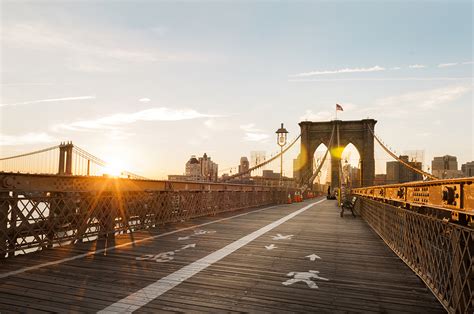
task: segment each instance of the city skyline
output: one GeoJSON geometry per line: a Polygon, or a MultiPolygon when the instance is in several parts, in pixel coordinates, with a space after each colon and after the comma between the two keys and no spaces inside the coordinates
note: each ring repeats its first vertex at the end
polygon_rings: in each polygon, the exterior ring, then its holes
{"type": "MultiPolygon", "coordinates": [[[[301,3],[143,3],[137,6],[130,2],[106,4],[99,1],[90,3],[26,3],[2,2],[0,127],[0,151],[2,157],[35,150],[69,140],[112,163],[121,163],[124,168],[152,178],[166,178],[167,174],[180,173],[190,155],[210,154],[222,169],[237,165],[240,156],[250,157],[250,151],[266,151],[268,156],[278,151],[274,132],[283,121],[291,139],[299,134],[298,121],[326,121],[334,118],[334,107],[337,102],[345,109],[337,117],[344,120],[377,119],[376,133],[400,154],[406,150],[425,150],[425,164],[437,156],[456,155],[460,165],[473,160],[473,119],[472,1],[440,2],[329,3],[325,2],[301,3]]],[[[389,156],[376,149],[376,173],[384,173],[389,156]]],[[[285,158],[285,172],[291,174],[295,155],[285,158]]]]}

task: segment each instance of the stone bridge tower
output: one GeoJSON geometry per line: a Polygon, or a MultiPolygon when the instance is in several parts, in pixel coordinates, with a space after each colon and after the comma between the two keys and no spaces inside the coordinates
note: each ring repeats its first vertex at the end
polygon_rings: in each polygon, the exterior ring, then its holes
{"type": "Polygon", "coordinates": [[[300,153],[295,163],[294,176],[298,182],[303,183],[311,178],[313,167],[313,158],[315,151],[320,144],[328,145],[334,128],[334,137],[330,149],[331,165],[331,187],[339,187],[338,165],[341,157],[334,154],[334,149],[337,148],[339,136],[339,147],[343,149],[351,142],[359,152],[361,160],[361,182],[362,186],[368,186],[373,185],[375,174],[374,143],[374,138],[369,128],[373,131],[377,121],[373,119],[364,119],[362,120],[348,121],[336,120],[325,122],[311,122],[307,121],[299,123],[301,130],[301,142],[300,153]]]}

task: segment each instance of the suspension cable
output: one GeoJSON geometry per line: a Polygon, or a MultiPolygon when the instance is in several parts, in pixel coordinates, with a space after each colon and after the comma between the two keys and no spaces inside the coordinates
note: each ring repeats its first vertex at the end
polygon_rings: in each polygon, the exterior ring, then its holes
{"type": "Polygon", "coordinates": [[[249,173],[252,171],[262,167],[277,159],[278,158],[286,152],[298,141],[301,136],[301,134],[300,133],[290,145],[289,145],[282,151],[276,155],[269,159],[253,167],[252,167],[245,171],[223,178],[223,181],[227,181],[234,178],[239,177],[240,177],[249,173]]]}
{"type": "Polygon", "coordinates": [[[60,147],[58,144],[57,146],[55,146],[47,148],[40,150],[13,156],[2,158],[0,158],[0,162],[1,161],[12,159],[29,156],[36,154],[37,154],[49,151],[56,149],[60,147]]]}
{"type": "Polygon", "coordinates": [[[307,184],[312,184],[312,183],[321,170],[327,156],[330,150],[331,145],[332,145],[335,127],[335,125],[334,124],[333,128],[328,146],[324,156],[321,162],[316,170],[312,175],[304,187],[305,189],[307,186],[307,184]]]}
{"type": "Polygon", "coordinates": [[[404,161],[386,147],[381,141],[374,133],[370,126],[367,126],[369,130],[373,136],[379,144],[388,154],[406,167],[432,180],[435,180],[440,179],[420,169],[414,167],[404,161]]]}

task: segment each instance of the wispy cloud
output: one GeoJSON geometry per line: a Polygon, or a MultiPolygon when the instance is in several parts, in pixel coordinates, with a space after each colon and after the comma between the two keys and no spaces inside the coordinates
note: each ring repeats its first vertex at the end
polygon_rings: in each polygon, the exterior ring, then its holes
{"type": "Polygon", "coordinates": [[[46,133],[42,132],[43,133],[28,133],[20,135],[12,135],[0,134],[0,146],[17,146],[22,145],[39,144],[46,143],[57,142],[58,140],[46,133]]]}
{"type": "MultiPolygon", "coordinates": [[[[104,42],[110,42],[110,40],[103,40],[100,38],[101,34],[95,34],[88,37],[97,37],[95,42],[85,42],[84,38],[80,38],[81,34],[74,32],[60,32],[56,29],[46,24],[22,24],[6,25],[1,32],[2,40],[11,44],[23,46],[30,46],[36,49],[45,49],[66,50],[75,56],[79,55],[93,57],[99,57],[105,59],[112,59],[130,62],[150,62],[157,61],[158,57],[154,53],[146,51],[145,49],[135,50],[125,49],[118,45],[106,46],[104,42]]],[[[86,70],[91,70],[91,67],[87,67],[86,70]]]]}
{"type": "Polygon", "coordinates": [[[304,115],[300,117],[300,121],[311,121],[315,122],[322,121],[328,121],[334,118],[334,112],[326,111],[313,112],[312,110],[306,110],[304,115]]]}
{"type": "Polygon", "coordinates": [[[442,63],[437,65],[439,66],[437,67],[441,68],[455,66],[459,64],[457,63],[442,63]]]}
{"type": "MultiPolygon", "coordinates": [[[[327,121],[331,120],[335,118],[335,111],[329,111],[325,110],[316,112],[314,112],[310,109],[309,109],[307,110],[306,110],[304,115],[300,116],[300,121],[311,121],[315,122],[322,121],[327,121]]],[[[347,102],[340,102],[339,104],[343,107],[344,111],[344,112],[348,112],[352,111],[357,107],[355,104],[347,102]]],[[[325,108],[331,108],[331,107],[335,108],[335,104],[331,104],[333,105],[328,105],[322,106],[325,108]]]]}
{"type": "Polygon", "coordinates": [[[246,141],[261,142],[266,141],[269,137],[269,135],[262,130],[257,128],[256,128],[254,123],[250,123],[250,124],[241,125],[240,127],[243,131],[244,129],[245,135],[244,140],[246,141]]]}
{"type": "Polygon", "coordinates": [[[174,121],[187,120],[208,117],[218,117],[215,115],[203,114],[191,109],[174,109],[163,107],[158,107],[131,113],[118,113],[95,119],[78,121],[66,124],[58,125],[54,127],[55,130],[59,130],[63,129],[76,131],[85,130],[114,129],[121,126],[142,121],[174,121]]]}
{"type": "Polygon", "coordinates": [[[459,86],[452,86],[434,89],[412,92],[390,97],[379,99],[376,103],[377,105],[386,109],[394,108],[411,107],[411,108],[415,107],[426,110],[436,108],[438,105],[452,102],[472,91],[472,86],[466,86],[463,85],[459,86]]]}
{"type": "Polygon", "coordinates": [[[94,96],[80,96],[76,97],[71,97],[55,98],[36,100],[27,101],[23,102],[13,103],[0,104],[0,107],[11,106],[23,105],[39,103],[57,102],[70,101],[72,101],[93,99],[97,98],[94,96]]]}
{"type": "Polygon", "coordinates": [[[149,102],[152,100],[149,98],[140,98],[139,101],[142,102],[149,102]]]}
{"type": "Polygon", "coordinates": [[[369,68],[346,68],[334,70],[330,70],[314,71],[300,73],[292,75],[289,76],[291,77],[305,77],[319,75],[335,74],[348,73],[374,72],[383,71],[386,69],[377,65],[369,68]]]}
{"type": "Polygon", "coordinates": [[[426,68],[426,66],[421,64],[415,64],[407,66],[412,69],[417,69],[426,68]]]}
{"type": "Polygon", "coordinates": [[[315,78],[307,79],[289,79],[288,82],[316,82],[347,81],[451,81],[468,80],[472,80],[474,77],[398,77],[376,78],[364,78],[358,77],[360,78],[329,78],[313,79],[315,78]]]}

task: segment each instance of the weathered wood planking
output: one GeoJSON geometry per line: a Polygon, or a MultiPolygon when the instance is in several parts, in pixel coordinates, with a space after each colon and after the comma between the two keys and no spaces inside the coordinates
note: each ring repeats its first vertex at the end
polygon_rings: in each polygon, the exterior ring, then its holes
{"type": "MultiPolygon", "coordinates": [[[[442,307],[421,281],[381,240],[360,218],[340,217],[334,201],[326,201],[311,208],[279,226],[207,268],[141,308],[137,312],[167,311],[228,312],[278,312],[282,311],[303,312],[444,312],[442,307]],[[320,289],[310,289],[303,281],[287,286],[283,285],[289,272],[304,272],[315,270],[330,281],[314,280],[320,289]],[[272,240],[276,234],[293,235],[292,239],[272,240]],[[322,258],[311,261],[306,255],[316,254],[322,258]],[[278,247],[270,251],[264,247],[272,243],[278,247]]],[[[195,228],[199,230],[216,231],[208,234],[194,235],[194,229],[187,230],[101,253],[17,274],[0,279],[0,312],[31,311],[73,311],[88,312],[100,310],[189,264],[298,209],[310,202],[276,207],[263,211],[250,212],[246,215],[195,228]],[[136,257],[181,249],[184,245],[193,243],[197,246],[176,252],[172,261],[161,263],[150,260],[137,261],[136,257]],[[177,239],[192,235],[189,239],[177,239]]],[[[73,256],[106,246],[122,244],[130,241],[130,235],[122,235],[113,240],[79,244],[14,258],[1,262],[0,275],[18,269],[73,256]]],[[[182,223],[135,233],[133,237],[135,241],[185,227],[193,226],[242,213],[238,212],[212,217],[205,217],[182,223]]]]}

